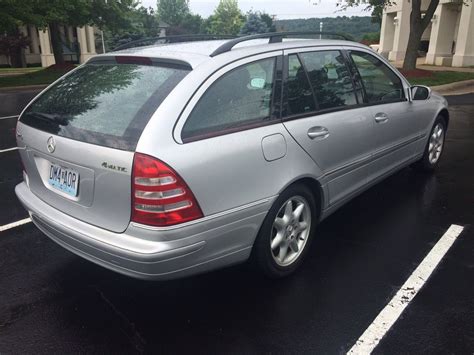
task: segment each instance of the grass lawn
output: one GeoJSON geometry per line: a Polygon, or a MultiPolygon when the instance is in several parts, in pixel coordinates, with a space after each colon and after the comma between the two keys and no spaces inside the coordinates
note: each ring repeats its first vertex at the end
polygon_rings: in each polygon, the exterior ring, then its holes
{"type": "Polygon", "coordinates": [[[416,69],[418,70],[406,72],[402,72],[412,85],[421,85],[434,86],[441,85],[464,80],[474,79],[474,73],[470,72],[441,71],[436,71],[420,70],[416,69]]]}
{"type": "Polygon", "coordinates": [[[19,75],[11,76],[6,76],[0,77],[0,88],[5,87],[23,86],[32,85],[49,84],[51,83],[66,73],[70,70],[74,68],[74,66],[66,66],[60,67],[52,66],[47,68],[34,71],[19,75]]]}
{"type": "Polygon", "coordinates": [[[0,76],[1,74],[14,73],[27,73],[37,71],[43,69],[42,67],[28,67],[26,68],[0,68],[0,76]]]}

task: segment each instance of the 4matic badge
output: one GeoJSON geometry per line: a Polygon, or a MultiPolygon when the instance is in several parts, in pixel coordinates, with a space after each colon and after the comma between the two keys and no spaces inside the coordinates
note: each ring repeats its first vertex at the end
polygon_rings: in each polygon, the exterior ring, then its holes
{"type": "Polygon", "coordinates": [[[104,162],[100,165],[104,168],[117,171],[120,172],[127,172],[127,169],[125,167],[117,166],[117,165],[106,162],[104,162]]]}

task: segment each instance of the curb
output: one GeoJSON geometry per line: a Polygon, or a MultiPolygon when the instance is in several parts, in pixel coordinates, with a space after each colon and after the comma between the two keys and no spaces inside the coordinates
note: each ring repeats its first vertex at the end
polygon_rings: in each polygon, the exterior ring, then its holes
{"type": "Polygon", "coordinates": [[[19,86],[5,87],[1,87],[0,89],[0,93],[3,93],[13,91],[27,91],[38,90],[46,88],[46,87],[51,84],[42,84],[38,85],[19,86]]]}
{"type": "Polygon", "coordinates": [[[441,94],[446,95],[474,93],[474,79],[469,80],[461,81],[460,81],[442,85],[434,86],[431,87],[431,89],[441,94]]]}

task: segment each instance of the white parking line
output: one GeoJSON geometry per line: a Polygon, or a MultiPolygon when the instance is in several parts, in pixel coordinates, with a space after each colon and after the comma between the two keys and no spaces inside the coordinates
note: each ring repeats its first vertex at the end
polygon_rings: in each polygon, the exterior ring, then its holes
{"type": "Polygon", "coordinates": [[[434,270],[451,247],[457,238],[463,230],[463,227],[458,225],[451,225],[450,227],[440,239],[399,290],[396,294],[380,313],[348,352],[348,354],[370,354],[393,325],[411,301],[416,295],[426,282],[434,270]]]}
{"type": "Polygon", "coordinates": [[[14,148],[9,148],[2,150],[0,150],[0,154],[1,153],[17,150],[19,148],[17,147],[12,147],[14,148]]]}
{"type": "Polygon", "coordinates": [[[19,115],[11,115],[13,116],[8,116],[0,117],[0,120],[7,119],[17,118],[19,115]]]}
{"type": "Polygon", "coordinates": [[[31,220],[30,218],[26,218],[3,226],[0,226],[0,232],[13,228],[26,224],[31,222],[31,220]]]}

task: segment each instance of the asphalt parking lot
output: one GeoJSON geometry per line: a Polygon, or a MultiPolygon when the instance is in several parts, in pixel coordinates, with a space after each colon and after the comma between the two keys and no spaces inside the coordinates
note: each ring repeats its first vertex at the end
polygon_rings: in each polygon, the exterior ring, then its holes
{"type": "MultiPolygon", "coordinates": [[[[438,171],[432,175],[425,175],[406,168],[359,196],[319,225],[316,241],[311,246],[310,257],[296,275],[279,281],[265,280],[243,265],[185,279],[165,282],[146,282],[127,278],[96,266],[68,252],[51,241],[30,223],[0,231],[0,353],[154,352],[171,353],[191,352],[196,353],[345,353],[351,348],[438,242],[452,224],[461,225],[464,229],[422,288],[375,349],[375,354],[424,353],[474,354],[474,231],[472,227],[474,220],[474,94],[449,97],[451,118],[444,154],[438,171]]],[[[15,117],[0,119],[0,227],[28,217],[12,190],[22,179],[20,162],[14,139],[15,117]]],[[[20,93],[0,93],[0,117],[15,116],[36,92],[24,91],[20,93]]]]}

